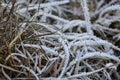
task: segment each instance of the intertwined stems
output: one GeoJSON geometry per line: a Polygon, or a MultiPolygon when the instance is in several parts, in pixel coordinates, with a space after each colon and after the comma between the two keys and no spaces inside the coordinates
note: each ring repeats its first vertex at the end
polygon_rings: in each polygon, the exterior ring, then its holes
{"type": "MultiPolygon", "coordinates": [[[[35,28],[38,26],[40,30],[40,28],[42,28],[46,29],[42,31],[42,32],[36,29],[34,30],[35,40],[39,40],[43,43],[39,45],[38,46],[39,42],[35,44],[32,40],[33,44],[29,43],[29,40],[25,40],[25,42],[21,42],[20,46],[23,46],[24,50],[23,53],[21,49],[19,51],[19,47],[17,45],[16,53],[13,53],[9,55],[6,59],[8,62],[11,56],[12,57],[19,63],[21,64],[17,66],[23,69],[21,70],[15,71],[15,70],[9,67],[2,65],[0,65],[0,66],[13,72],[15,72],[19,73],[24,72],[27,76],[27,71],[31,72],[32,77],[36,78],[36,80],[39,80],[39,78],[43,80],[55,80],[59,78],[61,80],[65,79],[68,80],[71,78],[75,78],[79,77],[82,80],[90,79],[89,75],[94,74],[98,74],[97,79],[99,79],[99,73],[97,72],[105,70],[107,68],[102,68],[101,65],[94,66],[97,65],[91,62],[91,61],[87,62],[87,60],[92,59],[101,59],[102,61],[106,60],[110,60],[107,64],[112,63],[114,67],[115,65],[111,61],[111,60],[113,60],[117,62],[120,62],[119,57],[115,56],[114,55],[113,49],[120,51],[120,49],[107,41],[103,40],[102,39],[95,36],[96,34],[93,35],[93,30],[98,31],[102,30],[104,33],[107,29],[109,33],[110,32],[119,32],[119,29],[115,30],[105,26],[106,25],[101,25],[96,22],[103,23],[104,23],[104,19],[109,25],[116,20],[117,22],[116,18],[111,21],[105,18],[106,13],[110,12],[112,10],[116,10],[118,6],[114,7],[116,6],[108,7],[112,4],[108,4],[101,8],[101,4],[102,6],[104,2],[104,0],[99,1],[102,3],[98,3],[97,7],[96,12],[93,13],[94,16],[100,14],[98,21],[97,21],[92,24],[91,25],[91,21],[90,21],[93,16],[90,17],[89,11],[88,8],[87,0],[81,0],[80,4],[78,5],[82,4],[83,12],[82,16],[84,13],[85,20],[76,20],[68,16],[67,10],[69,12],[66,6],[68,7],[67,3],[69,3],[69,0],[60,1],[60,0],[56,2],[55,0],[48,0],[51,1],[47,3],[37,4],[35,5],[31,3],[28,7],[28,11],[34,10],[38,10],[38,7],[43,8],[49,8],[51,12],[45,12],[41,10],[34,13],[33,11],[34,18],[30,18],[30,21],[36,20],[36,17],[39,16],[45,17],[46,22],[44,23],[43,23],[41,18],[41,22],[37,21],[34,22],[27,25],[25,22],[25,24],[21,24],[20,30],[17,35],[12,41],[10,44],[10,48],[14,44],[17,39],[26,31],[31,29],[27,26],[32,26],[32,24],[35,28]],[[81,34],[76,32],[78,31],[72,28],[77,26],[80,33],[81,27],[86,29],[88,31],[84,34],[81,30],[81,34]],[[31,63],[30,67],[24,63],[26,59],[30,59],[31,63]],[[41,62],[45,59],[44,55],[48,55],[48,60],[45,60],[47,64],[42,64],[41,62]],[[65,18],[64,15],[60,16],[59,14],[58,7],[61,13],[62,11],[66,16],[65,18]],[[42,48],[45,52],[45,54],[41,52],[38,54],[37,50],[41,50],[42,48]],[[53,71],[54,63],[59,67],[55,70],[53,71]],[[52,20],[56,22],[54,23],[47,23],[47,20],[52,20]],[[52,76],[52,72],[53,74],[56,70],[55,75],[57,76],[52,76]],[[30,51],[26,49],[31,49],[31,48],[35,50],[31,51],[30,51]],[[68,17],[69,17],[74,20],[70,21],[68,17]],[[104,47],[104,49],[98,48],[102,46],[104,47]],[[40,61],[40,66],[38,66],[38,61],[40,61]],[[50,73],[50,77],[48,77],[47,73],[50,73]],[[53,34],[48,34],[47,30],[48,31],[53,34]],[[56,10],[56,14],[54,14],[54,10],[56,10]],[[86,53],[83,51],[87,49],[86,53]],[[58,30],[58,28],[64,30],[58,30]],[[46,76],[44,77],[40,76],[42,75],[46,76]],[[82,78],[85,76],[85,79],[82,78]],[[56,25],[58,26],[56,29],[56,25]],[[92,35],[88,35],[88,34],[92,34],[92,35]],[[88,69],[88,71],[85,70],[88,69]],[[103,9],[106,8],[105,10],[103,9]],[[84,63],[82,64],[79,63],[84,63]]],[[[26,7],[21,7],[15,12],[18,14],[22,14],[26,12],[26,7]]],[[[7,79],[9,79],[9,74],[5,73],[4,69],[2,72],[7,79]]],[[[114,4],[112,3],[118,0],[111,0],[112,1],[110,3],[114,4]]],[[[68,15],[74,15],[72,11],[70,11],[71,14],[68,15]]],[[[102,76],[108,77],[107,76],[103,74],[102,76]]],[[[28,16],[22,15],[26,18],[28,16]]],[[[120,36],[118,34],[115,38],[120,36]]],[[[26,35],[27,38],[30,35],[26,35]]],[[[22,0],[18,0],[18,2],[20,1],[22,0]]],[[[102,63],[105,65],[106,63],[102,63]]],[[[109,71],[108,74],[110,76],[109,71]]],[[[109,66],[106,67],[109,68],[109,66]]],[[[94,75],[91,76],[94,77],[94,75]]],[[[109,80],[111,80],[110,77],[109,80]]]]}

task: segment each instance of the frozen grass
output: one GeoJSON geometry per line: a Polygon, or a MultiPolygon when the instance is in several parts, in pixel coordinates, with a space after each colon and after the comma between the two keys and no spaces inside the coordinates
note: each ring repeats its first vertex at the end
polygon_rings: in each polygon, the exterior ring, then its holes
{"type": "Polygon", "coordinates": [[[17,80],[23,79],[42,80],[100,80],[119,80],[120,78],[120,38],[120,0],[9,0],[1,0],[0,3],[0,69],[1,67],[0,74],[0,79],[17,80]]]}

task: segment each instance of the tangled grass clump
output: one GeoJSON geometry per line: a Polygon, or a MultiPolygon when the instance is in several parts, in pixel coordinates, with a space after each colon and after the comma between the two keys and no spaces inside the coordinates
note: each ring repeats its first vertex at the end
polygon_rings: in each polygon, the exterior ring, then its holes
{"type": "Polygon", "coordinates": [[[1,0],[0,3],[0,69],[0,79],[17,80],[23,79],[44,80],[80,80],[119,80],[120,78],[120,20],[120,0],[1,0]]]}

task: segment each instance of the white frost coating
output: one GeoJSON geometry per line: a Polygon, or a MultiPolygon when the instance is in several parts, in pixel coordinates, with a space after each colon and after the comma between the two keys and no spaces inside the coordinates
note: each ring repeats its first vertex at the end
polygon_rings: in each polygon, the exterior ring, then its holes
{"type": "Polygon", "coordinates": [[[37,69],[38,74],[41,74],[42,72],[39,68],[38,66],[37,69]]]}
{"type": "MultiPolygon", "coordinates": [[[[72,76],[68,77],[69,80],[70,78],[85,77],[87,76],[105,70],[107,67],[102,68],[91,72],[81,72],[81,73],[73,75],[72,76]]],[[[108,68],[111,67],[111,65],[108,66],[108,68]]],[[[113,65],[112,65],[113,66],[113,65]]]]}
{"type": "Polygon", "coordinates": [[[39,62],[39,60],[38,62],[39,56],[36,54],[34,62],[34,70],[36,71],[37,70],[37,66],[39,62]]]}
{"type": "Polygon", "coordinates": [[[33,63],[34,63],[33,57],[27,50],[26,52],[27,56],[28,56],[33,63]]]}
{"type": "Polygon", "coordinates": [[[98,8],[99,9],[102,5],[104,2],[104,0],[101,0],[98,5],[96,9],[96,12],[98,8]]]}
{"type": "MultiPolygon", "coordinates": [[[[107,33],[107,31],[114,32],[120,32],[120,30],[116,29],[112,29],[105,26],[104,26],[98,24],[94,24],[93,26],[94,30],[100,31],[104,31],[104,29],[107,33]],[[100,28],[100,29],[99,30],[99,28],[100,28]]],[[[103,35],[104,35],[104,34],[103,33],[103,35]]]]}
{"type": "Polygon", "coordinates": [[[74,40],[72,41],[82,39],[85,37],[89,37],[87,36],[92,37],[86,33],[78,34],[80,33],[75,33],[71,34],[72,33],[68,34],[66,34],[62,36],[69,40],[74,40]]]}
{"type": "MultiPolygon", "coordinates": [[[[40,21],[43,22],[47,22],[47,16],[43,14],[43,16],[42,16],[40,21]]],[[[51,12],[50,7],[49,8],[45,8],[43,11],[43,13],[49,14],[51,12]]]]}
{"type": "Polygon", "coordinates": [[[50,78],[41,78],[41,80],[70,80],[66,78],[59,78],[61,79],[53,77],[48,77],[50,78]]]}
{"type": "Polygon", "coordinates": [[[81,58],[83,59],[92,58],[96,57],[94,58],[103,58],[101,57],[105,58],[109,58],[114,60],[120,63],[120,59],[115,56],[104,53],[96,52],[92,52],[94,53],[87,53],[81,58]]]}
{"type": "Polygon", "coordinates": [[[36,23],[36,24],[46,28],[50,31],[54,33],[57,33],[58,31],[54,29],[53,29],[51,25],[49,25],[42,23],[36,23]]]}
{"type": "Polygon", "coordinates": [[[1,6],[5,8],[7,5],[8,4],[2,3],[1,6]]]}
{"type": "Polygon", "coordinates": [[[97,45],[95,46],[100,45],[106,46],[107,44],[108,46],[113,48],[119,51],[120,51],[120,47],[119,49],[118,47],[113,45],[113,44],[108,42],[104,40],[100,40],[99,39],[95,40],[80,40],[75,42],[71,42],[69,47],[74,46],[84,46],[85,43],[87,46],[94,46],[97,45]]]}
{"type": "MultiPolygon", "coordinates": [[[[106,8],[112,5],[113,4],[118,1],[117,0],[113,0],[111,2],[104,6],[103,7],[101,6],[100,9],[96,9],[96,11],[92,14],[92,16],[95,16],[99,14],[106,8]],[[102,7],[102,8],[101,8],[102,7]]],[[[104,2],[103,3],[100,3],[102,5],[104,4],[104,2]]],[[[103,0],[104,1],[104,0],[103,0]]],[[[99,3],[99,2],[98,3],[99,3]]]]}
{"type": "MultiPolygon", "coordinates": [[[[56,6],[65,4],[69,3],[69,0],[65,0],[63,1],[57,1],[46,3],[41,4],[40,7],[41,8],[52,6],[56,6]]],[[[39,4],[37,5],[36,5],[32,8],[37,9],[39,5],[39,4]]],[[[32,9],[31,7],[30,9],[32,9]]]]}
{"type": "Polygon", "coordinates": [[[107,63],[105,66],[107,67],[109,67],[109,68],[110,70],[111,68],[116,70],[118,69],[116,68],[118,67],[114,66],[111,65],[115,65],[112,63],[107,63]],[[113,66],[112,67],[111,67],[108,66],[111,66],[113,66]]]}
{"type": "Polygon", "coordinates": [[[50,53],[54,55],[58,55],[58,53],[52,49],[45,46],[42,46],[42,48],[47,52],[45,53],[50,53]]]}
{"type": "Polygon", "coordinates": [[[107,11],[119,10],[120,12],[120,5],[113,5],[107,8],[101,12],[100,17],[102,17],[104,13],[109,12],[107,11]]]}
{"type": "Polygon", "coordinates": [[[79,25],[82,27],[84,27],[86,25],[85,21],[79,20],[73,20],[69,22],[65,25],[64,26],[66,27],[63,27],[63,31],[65,31],[70,28],[72,28],[79,25]]]}
{"type": "Polygon", "coordinates": [[[79,61],[81,61],[85,59],[92,58],[102,58],[106,59],[107,58],[112,59],[120,63],[120,59],[117,57],[116,56],[104,53],[96,52],[92,52],[94,53],[87,53],[82,57],[78,59],[76,59],[72,61],[71,62],[67,68],[66,70],[68,70],[71,66],[75,64],[79,61]]]}
{"type": "MultiPolygon", "coordinates": [[[[69,40],[74,40],[76,42],[75,40],[84,39],[91,38],[95,38],[95,36],[91,36],[86,33],[78,34],[80,33],[75,33],[71,34],[72,33],[68,34],[64,34],[61,36],[69,40]]],[[[39,36],[42,38],[53,38],[58,39],[60,35],[59,34],[55,34],[51,35],[53,34],[49,35],[50,34],[46,35],[42,34],[45,36],[39,36]]],[[[40,33],[35,33],[38,35],[43,35],[40,33]]]]}
{"type": "Polygon", "coordinates": [[[52,49],[43,45],[39,45],[31,44],[23,44],[23,46],[27,47],[38,48],[42,49],[40,48],[44,49],[45,52],[50,54],[51,55],[58,55],[58,53],[52,49]]]}
{"type": "Polygon", "coordinates": [[[114,36],[113,39],[115,39],[120,40],[120,34],[118,34],[114,36]]]}
{"type": "Polygon", "coordinates": [[[93,34],[93,32],[91,28],[90,16],[88,11],[87,0],[81,0],[81,3],[83,10],[86,23],[87,31],[88,34],[93,34]]]}
{"type": "Polygon", "coordinates": [[[31,69],[28,67],[21,65],[21,67],[26,69],[32,74],[33,74],[36,79],[37,80],[39,80],[39,78],[35,72],[31,69]]]}
{"type": "Polygon", "coordinates": [[[68,20],[66,20],[57,16],[50,14],[49,14],[42,12],[38,12],[40,13],[36,13],[35,16],[38,16],[43,15],[50,18],[57,20],[62,22],[67,23],[70,21],[68,20]]]}
{"type": "MultiPolygon", "coordinates": [[[[108,75],[111,74],[112,70],[116,69],[117,67],[116,63],[120,63],[120,57],[114,55],[119,55],[120,50],[118,42],[120,38],[119,22],[120,22],[119,6],[118,0],[106,0],[108,1],[102,0],[16,0],[15,7],[12,15],[10,15],[10,19],[13,19],[8,21],[14,21],[13,16],[15,17],[17,24],[16,25],[15,32],[19,33],[12,37],[16,37],[10,42],[11,48],[11,52],[6,58],[6,65],[1,63],[0,65],[3,69],[11,71],[11,73],[14,73],[19,76],[15,76],[14,79],[29,79],[27,78],[18,78],[21,76],[25,77],[28,73],[26,72],[30,71],[30,79],[49,80],[63,80],[76,79],[80,78],[82,80],[89,80],[94,77],[98,80],[105,80],[101,78],[112,79],[112,76],[108,75]],[[15,64],[10,61],[11,57],[15,62],[19,62],[15,64]],[[110,12],[116,10],[112,14],[112,16],[110,12]],[[110,72],[106,70],[107,68],[110,69],[110,72]],[[101,64],[106,67],[102,68],[101,64]],[[26,61],[30,60],[30,64],[28,65],[29,62],[26,61]],[[93,62],[97,59],[97,63],[93,62]],[[108,38],[110,34],[110,39],[108,38]],[[97,72],[101,71],[101,73],[97,72]],[[19,20],[20,18],[20,22],[18,20],[19,20]],[[18,23],[18,28],[17,26],[18,23]],[[24,75],[21,74],[26,74],[24,75]]],[[[7,4],[2,0],[0,3],[2,7],[6,9],[5,13],[11,11],[12,4],[12,0],[7,4]]],[[[2,16],[0,21],[5,21],[7,16],[2,16]]],[[[3,70],[3,76],[7,78],[7,73],[4,74],[3,70]]],[[[0,60],[4,58],[0,55],[0,60]]],[[[120,73],[117,70],[116,73],[120,73]]],[[[13,30],[12,27],[9,29],[13,30]]],[[[1,31],[4,27],[0,29],[1,31]]],[[[1,53],[1,47],[0,50],[1,53]]]]}
{"type": "MultiPolygon", "coordinates": [[[[40,4],[40,8],[48,7],[51,6],[55,6],[69,3],[69,0],[65,0],[63,1],[57,1],[49,3],[46,3],[40,4]]],[[[33,5],[29,5],[28,10],[38,9],[39,5],[38,3],[37,5],[31,4],[33,5]],[[32,7],[31,8],[31,6],[32,6],[32,7]]],[[[16,12],[20,13],[24,13],[27,9],[25,8],[21,8],[23,9],[20,9],[16,12]]]]}
{"type": "Polygon", "coordinates": [[[62,38],[60,38],[62,42],[62,44],[64,48],[65,54],[65,58],[64,67],[63,67],[59,77],[57,78],[62,78],[65,73],[65,71],[67,67],[69,60],[70,55],[68,47],[62,38]]]}
{"type": "Polygon", "coordinates": [[[68,77],[68,79],[73,78],[82,77],[86,77],[87,76],[98,72],[104,70],[104,68],[103,68],[90,72],[83,72],[79,74],[71,75],[73,76],[68,77]]]}
{"type": "Polygon", "coordinates": [[[74,43],[70,45],[75,46],[84,46],[85,43],[87,46],[92,46],[95,45],[93,46],[98,45],[106,45],[106,42],[100,41],[87,40],[82,41],[81,39],[81,41],[77,41],[74,43]]]}

